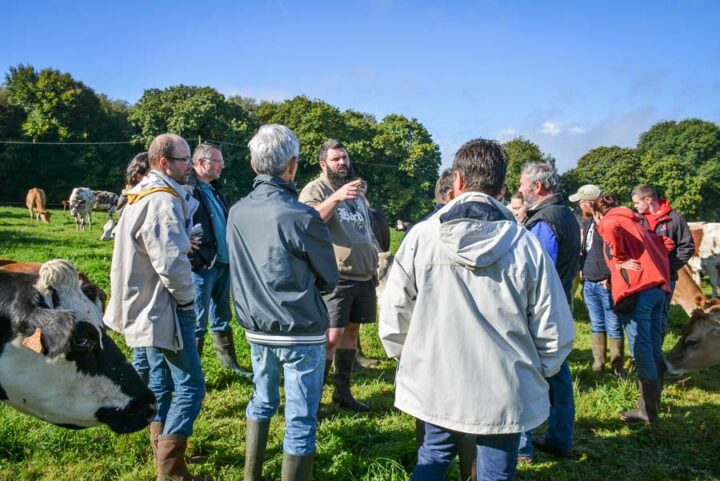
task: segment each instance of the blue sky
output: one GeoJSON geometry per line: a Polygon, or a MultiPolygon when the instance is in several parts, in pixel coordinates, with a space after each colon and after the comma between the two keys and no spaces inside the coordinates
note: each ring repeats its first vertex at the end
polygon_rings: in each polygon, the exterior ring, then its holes
{"type": "Polygon", "coordinates": [[[720,2],[714,1],[449,1],[442,2],[371,0],[330,2],[248,1],[44,2],[30,0],[3,5],[4,23],[0,38],[0,72],[20,63],[63,70],[110,97],[135,102],[146,88],[162,88],[180,83],[212,86],[223,93],[276,101],[303,94],[326,101],[338,107],[371,113],[379,119],[391,112],[421,120],[441,147],[444,166],[449,164],[456,149],[465,141],[478,136],[506,140],[519,134],[539,144],[544,151],[556,157],[560,172],[574,166],[580,155],[600,145],[634,146],[639,134],[658,121],[696,117],[720,123],[720,2]]]}

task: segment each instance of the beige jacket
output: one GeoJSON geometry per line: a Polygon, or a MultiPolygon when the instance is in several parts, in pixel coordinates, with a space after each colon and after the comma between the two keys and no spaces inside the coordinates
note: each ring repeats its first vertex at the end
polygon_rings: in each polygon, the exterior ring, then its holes
{"type": "Polygon", "coordinates": [[[395,407],[415,417],[458,432],[481,434],[518,433],[537,427],[549,416],[548,385],[544,379],[556,373],[570,352],[574,338],[574,325],[561,282],[551,259],[535,237],[515,222],[510,213],[494,199],[479,193],[467,193],[458,197],[429,219],[416,225],[404,240],[396,256],[381,300],[379,334],[388,356],[400,358],[396,379],[395,407]],[[476,202],[496,220],[480,220],[480,216],[468,218],[468,202],[476,202]],[[447,213],[453,219],[441,223],[440,218],[447,213]]]}
{"type": "Polygon", "coordinates": [[[152,188],[171,188],[178,196],[161,191],[146,195],[133,204],[128,203],[116,229],[111,271],[111,295],[104,317],[105,325],[124,335],[129,347],[156,347],[177,351],[183,348],[175,306],[190,303],[194,300],[194,287],[191,274],[191,266],[187,256],[191,246],[188,233],[192,225],[192,217],[199,204],[182,186],[160,172],[153,170],[135,187],[129,191],[129,195],[141,193],[152,188]]]}

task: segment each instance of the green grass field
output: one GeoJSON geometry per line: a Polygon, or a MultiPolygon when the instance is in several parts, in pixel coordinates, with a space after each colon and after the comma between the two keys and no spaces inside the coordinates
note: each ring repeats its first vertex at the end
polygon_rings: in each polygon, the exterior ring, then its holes
{"type": "MultiPolygon", "coordinates": [[[[518,480],[720,480],[720,366],[674,381],[665,389],[660,423],[655,426],[626,426],[617,419],[617,411],[632,407],[637,394],[633,369],[627,380],[592,372],[589,327],[582,300],[576,300],[577,341],[570,359],[577,405],[576,442],[577,459],[557,461],[540,453],[532,466],[519,466],[518,480]]],[[[386,360],[374,325],[362,333],[366,354],[381,359],[380,367],[354,376],[354,395],[374,408],[370,414],[355,414],[330,405],[331,388],[326,387],[322,402],[314,480],[408,480],[415,462],[414,419],[393,409],[393,362],[386,360]]],[[[0,403],[0,480],[154,480],[152,456],[145,432],[119,437],[105,427],[74,431],[58,428],[21,414],[0,403]]],[[[244,413],[253,385],[219,368],[211,349],[206,349],[203,360],[209,390],[202,411],[195,425],[190,452],[208,456],[207,462],[194,466],[194,473],[213,476],[215,480],[241,480],[243,476],[245,423],[244,413]]],[[[107,290],[112,244],[98,241],[106,215],[98,213],[93,231],[77,232],[66,211],[53,210],[52,225],[31,225],[26,209],[0,207],[0,257],[31,261],[64,258],[71,260],[101,287],[107,290]]],[[[273,421],[264,474],[268,480],[280,479],[284,420],[280,413],[273,421]]],[[[666,352],[675,342],[687,316],[674,306],[671,319],[672,329],[665,342],[666,352]]],[[[249,366],[248,348],[239,329],[235,329],[241,364],[249,366]]],[[[400,236],[393,232],[393,245],[396,250],[400,236]]],[[[448,479],[458,480],[457,469],[453,469],[448,479]]]]}

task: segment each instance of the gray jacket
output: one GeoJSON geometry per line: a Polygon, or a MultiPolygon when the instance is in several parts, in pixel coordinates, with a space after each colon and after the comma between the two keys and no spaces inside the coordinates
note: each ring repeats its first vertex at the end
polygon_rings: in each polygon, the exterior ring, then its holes
{"type": "Polygon", "coordinates": [[[247,341],[259,344],[284,346],[302,344],[321,344],[325,342],[329,319],[321,294],[332,292],[339,278],[329,230],[315,209],[299,202],[294,182],[288,183],[277,177],[258,175],[253,183],[253,191],[230,209],[227,228],[227,239],[231,269],[231,287],[237,319],[245,329],[247,341]]]}

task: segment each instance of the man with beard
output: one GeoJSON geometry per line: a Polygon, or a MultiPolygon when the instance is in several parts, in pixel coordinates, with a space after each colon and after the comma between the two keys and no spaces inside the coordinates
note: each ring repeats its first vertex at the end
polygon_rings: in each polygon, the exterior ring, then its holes
{"type": "MultiPolygon", "coordinates": [[[[559,193],[559,176],[552,165],[545,163],[528,163],[521,172],[520,189],[528,206],[527,217],[524,224],[538,239],[549,254],[560,277],[568,303],[572,306],[572,284],[579,270],[580,250],[580,227],[574,215],[564,203],[559,193]]],[[[547,429],[544,436],[533,439],[529,430],[521,438],[519,456],[532,461],[532,446],[559,457],[572,457],[572,449],[575,410],[572,380],[567,360],[564,361],[558,373],[546,379],[550,387],[549,391],[551,406],[547,429]]]]}
{"type": "Polygon", "coordinates": [[[356,338],[361,324],[376,322],[376,310],[375,273],[378,263],[378,256],[372,238],[370,217],[362,179],[356,178],[345,146],[333,138],[322,145],[319,152],[319,164],[322,171],[320,176],[305,186],[300,195],[300,201],[314,207],[328,227],[332,238],[340,279],[334,291],[324,296],[330,319],[326,349],[325,378],[327,376],[334,361],[335,367],[333,378],[335,389],[332,396],[333,402],[356,411],[368,411],[369,407],[353,398],[350,389],[350,380],[356,353],[356,338]]]}

